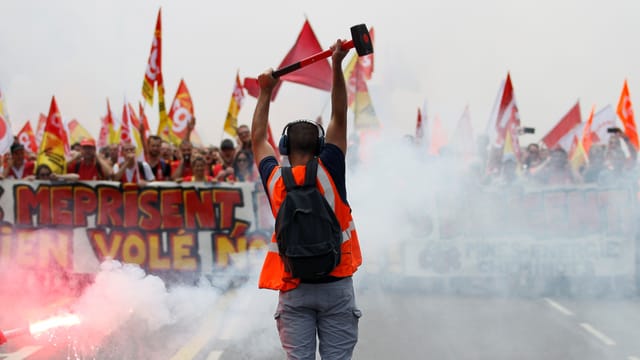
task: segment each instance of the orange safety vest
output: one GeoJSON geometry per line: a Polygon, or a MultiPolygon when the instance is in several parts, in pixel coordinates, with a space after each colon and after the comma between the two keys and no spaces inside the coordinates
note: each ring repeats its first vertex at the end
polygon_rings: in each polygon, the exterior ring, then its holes
{"type": "MultiPolygon", "coordinates": [[[[351,208],[342,200],[328,171],[319,160],[317,176],[318,187],[334,211],[341,228],[343,241],[341,247],[341,260],[337,267],[331,272],[329,276],[340,277],[351,276],[362,263],[362,258],[357,234],[351,213],[351,208]]],[[[279,254],[275,232],[272,235],[267,254],[263,265],[258,284],[259,288],[287,291],[295,288],[300,284],[300,279],[292,277],[290,273],[286,271],[284,264],[279,254]]],[[[281,167],[277,166],[272,172],[267,183],[272,212],[275,218],[286,195],[286,188],[281,173],[281,167]]],[[[302,184],[305,178],[306,166],[296,166],[292,168],[293,178],[297,184],[302,184]]]]}

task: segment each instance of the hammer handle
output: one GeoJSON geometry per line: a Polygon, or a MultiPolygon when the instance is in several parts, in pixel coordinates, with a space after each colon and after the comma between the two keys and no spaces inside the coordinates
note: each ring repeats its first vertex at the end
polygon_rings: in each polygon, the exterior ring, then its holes
{"type": "MultiPolygon", "coordinates": [[[[332,55],[333,52],[329,49],[324,51],[308,57],[297,62],[286,66],[280,69],[273,71],[272,74],[273,78],[278,78],[282,76],[306,66],[314,63],[319,60],[326,58],[332,55]]],[[[342,49],[347,50],[353,48],[354,46],[353,40],[348,40],[342,44],[342,49]]]]}

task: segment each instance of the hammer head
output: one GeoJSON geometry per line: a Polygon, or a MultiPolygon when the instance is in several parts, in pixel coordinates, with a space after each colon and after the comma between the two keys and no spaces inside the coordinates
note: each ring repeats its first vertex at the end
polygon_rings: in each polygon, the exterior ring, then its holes
{"type": "Polygon", "coordinates": [[[373,45],[370,37],[369,32],[365,24],[360,24],[351,27],[351,33],[354,46],[358,55],[362,56],[374,53],[373,52],[373,45]]]}

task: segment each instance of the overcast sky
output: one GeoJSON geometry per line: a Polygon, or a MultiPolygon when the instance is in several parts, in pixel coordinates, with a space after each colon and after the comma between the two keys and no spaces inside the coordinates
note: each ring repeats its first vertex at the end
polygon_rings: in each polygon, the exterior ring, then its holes
{"type": "MultiPolygon", "coordinates": [[[[476,134],[484,129],[501,82],[510,71],[523,124],[537,128],[536,138],[545,134],[578,99],[585,119],[592,105],[599,107],[617,103],[624,80],[628,79],[634,108],[640,107],[640,0],[539,0],[319,1],[177,1],[115,0],[107,1],[65,0],[58,1],[4,0],[0,12],[0,88],[4,92],[13,128],[17,131],[27,119],[34,120],[41,111],[47,113],[51,96],[55,95],[64,119],[76,118],[96,136],[100,117],[105,114],[107,96],[115,113],[120,115],[124,98],[134,103],[141,99],[141,88],[159,6],[163,11],[163,67],[168,107],[183,77],[193,97],[198,130],[206,143],[219,144],[236,71],[243,77],[254,77],[268,67],[276,67],[291,48],[307,16],[323,48],[327,48],[338,38],[349,38],[349,27],[362,22],[375,28],[375,69],[369,88],[373,104],[385,128],[411,134],[414,130],[417,108],[427,103],[429,117],[439,115],[450,134],[467,104],[476,134]]],[[[272,107],[273,130],[278,133],[286,122],[300,118],[314,118],[323,111],[329,93],[294,84],[285,83],[272,107]]],[[[238,122],[249,124],[256,100],[246,97],[238,122]]],[[[147,110],[153,130],[157,125],[157,111],[147,110]]]]}

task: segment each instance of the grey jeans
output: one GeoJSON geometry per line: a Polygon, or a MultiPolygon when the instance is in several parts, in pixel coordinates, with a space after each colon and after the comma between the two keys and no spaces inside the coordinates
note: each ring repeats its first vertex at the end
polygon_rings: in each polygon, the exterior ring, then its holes
{"type": "Polygon", "coordinates": [[[275,317],[281,342],[289,360],[302,360],[315,359],[316,349],[316,334],[319,341],[318,351],[323,360],[334,360],[351,359],[353,351],[358,339],[358,323],[362,312],[356,307],[353,280],[349,277],[335,282],[316,284],[301,283],[296,289],[285,292],[280,292],[278,305],[275,317]]]}

